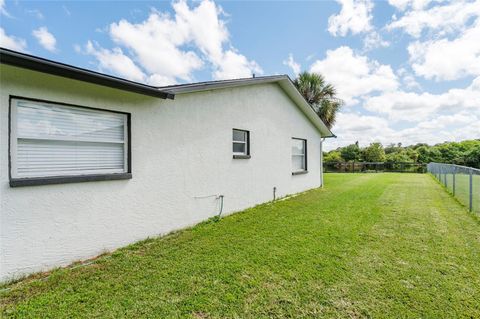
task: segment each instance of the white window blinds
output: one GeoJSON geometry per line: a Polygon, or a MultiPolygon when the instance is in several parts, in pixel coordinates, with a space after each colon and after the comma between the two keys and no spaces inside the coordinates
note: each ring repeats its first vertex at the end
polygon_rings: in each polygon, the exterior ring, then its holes
{"type": "Polygon", "coordinates": [[[120,173],[128,171],[127,114],[117,113],[56,104],[17,99],[12,99],[11,137],[12,177],[17,178],[81,175],[120,173]]]}

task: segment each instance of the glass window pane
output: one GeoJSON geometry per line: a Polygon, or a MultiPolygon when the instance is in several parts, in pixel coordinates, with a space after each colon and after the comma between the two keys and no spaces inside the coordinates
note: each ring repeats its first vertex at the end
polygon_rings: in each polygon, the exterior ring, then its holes
{"type": "Polygon", "coordinates": [[[246,141],[246,133],[245,131],[237,130],[233,130],[233,141],[246,141]]]}
{"type": "Polygon", "coordinates": [[[305,170],[304,161],[304,157],[302,156],[292,156],[292,170],[293,172],[305,170]]]}
{"type": "Polygon", "coordinates": [[[246,144],[244,143],[238,143],[234,142],[233,145],[233,152],[235,153],[239,153],[246,154],[246,144]]]}
{"type": "Polygon", "coordinates": [[[17,106],[17,131],[18,137],[25,138],[38,138],[68,140],[99,141],[123,142],[124,138],[124,123],[125,115],[123,114],[86,109],[75,107],[48,104],[26,101],[18,101],[17,106]]]}
{"type": "Polygon", "coordinates": [[[13,135],[17,138],[16,159],[14,177],[28,177],[81,175],[111,173],[121,173],[127,169],[125,161],[126,147],[125,125],[127,115],[118,113],[64,105],[24,100],[14,100],[16,125],[16,130],[13,135]]]}
{"type": "Polygon", "coordinates": [[[297,154],[302,155],[305,153],[304,140],[296,139],[292,139],[292,154],[297,154]]]}

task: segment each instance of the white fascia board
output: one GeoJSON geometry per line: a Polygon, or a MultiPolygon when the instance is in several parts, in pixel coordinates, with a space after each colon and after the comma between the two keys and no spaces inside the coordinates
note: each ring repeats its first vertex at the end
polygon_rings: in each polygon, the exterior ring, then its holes
{"type": "Polygon", "coordinates": [[[293,101],[312,123],[317,129],[321,134],[322,137],[335,137],[335,135],[330,131],[308,103],[297,89],[289,77],[278,82],[282,88],[293,101]]]}
{"type": "Polygon", "coordinates": [[[259,84],[272,83],[277,82],[288,77],[284,75],[279,75],[277,76],[270,76],[251,78],[246,78],[227,80],[211,81],[195,83],[175,85],[169,86],[160,87],[157,89],[174,94],[180,94],[197,92],[228,88],[250,85],[259,84]]]}

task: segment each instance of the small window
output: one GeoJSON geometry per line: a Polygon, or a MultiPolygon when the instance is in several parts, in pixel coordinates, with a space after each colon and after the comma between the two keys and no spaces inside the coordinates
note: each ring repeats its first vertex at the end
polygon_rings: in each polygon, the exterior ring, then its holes
{"type": "Polygon", "coordinates": [[[304,139],[292,138],[292,173],[294,174],[303,173],[307,172],[307,141],[304,139]]]}
{"type": "MultiPolygon", "coordinates": [[[[11,99],[11,139],[10,144],[11,168],[11,176],[13,180],[37,179],[59,177],[65,182],[67,177],[87,177],[87,180],[96,180],[92,176],[111,174],[129,173],[128,126],[129,121],[128,114],[52,103],[34,101],[22,99],[11,99]]],[[[101,179],[107,179],[104,175],[101,179]]]]}
{"type": "Polygon", "coordinates": [[[233,152],[234,158],[249,158],[250,152],[249,147],[250,149],[249,140],[249,132],[245,130],[243,130],[233,129],[233,152]]]}

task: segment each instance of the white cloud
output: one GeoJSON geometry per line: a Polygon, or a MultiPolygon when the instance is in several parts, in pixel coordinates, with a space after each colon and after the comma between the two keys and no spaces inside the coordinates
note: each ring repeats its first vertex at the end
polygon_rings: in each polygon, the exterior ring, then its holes
{"type": "Polygon", "coordinates": [[[364,39],[364,50],[367,51],[378,48],[386,47],[390,46],[390,42],[383,39],[378,32],[374,31],[368,33],[364,39]]]}
{"type": "Polygon", "coordinates": [[[423,42],[415,41],[408,46],[408,50],[413,69],[417,75],[422,76],[428,79],[445,80],[453,80],[472,75],[480,75],[480,19],[478,19],[474,25],[466,30],[459,36],[451,40],[445,38],[438,40],[431,40],[423,42]]]}
{"type": "Polygon", "coordinates": [[[450,128],[453,126],[463,126],[471,124],[476,125],[472,122],[478,119],[477,118],[476,115],[472,115],[465,112],[455,114],[451,115],[442,115],[427,121],[420,122],[417,127],[421,129],[441,129],[450,128]]]}
{"type": "Polygon", "coordinates": [[[254,61],[249,61],[244,55],[240,54],[234,49],[231,49],[224,52],[222,57],[218,64],[216,62],[216,69],[213,73],[213,78],[217,80],[225,79],[238,78],[245,78],[250,77],[254,74],[263,74],[263,71],[259,65],[254,61]]]}
{"type": "Polygon", "coordinates": [[[353,113],[339,113],[336,125],[332,129],[338,138],[328,140],[325,145],[325,150],[330,150],[359,141],[361,146],[366,146],[370,143],[375,142],[380,142],[384,145],[401,142],[404,145],[411,145],[419,143],[427,143],[431,144],[440,143],[446,141],[458,141],[470,139],[480,138],[480,114],[473,115],[467,112],[462,112],[457,114],[434,117],[405,128],[395,129],[390,121],[378,116],[364,115],[353,113]]]}
{"type": "MultiPolygon", "coordinates": [[[[396,91],[387,93],[367,99],[364,104],[364,108],[372,112],[385,115],[392,121],[396,121],[419,122],[433,117],[437,117],[444,113],[449,114],[455,114],[461,112],[467,112],[472,116],[476,116],[480,117],[480,77],[477,77],[469,86],[463,89],[451,89],[446,92],[439,94],[433,94],[425,92],[419,94],[411,92],[396,91]]],[[[480,123],[476,124],[480,133],[480,123]]]]}
{"type": "Polygon", "coordinates": [[[32,32],[33,36],[35,37],[42,47],[49,51],[54,52],[56,51],[56,39],[52,33],[50,33],[46,27],[40,27],[32,32]]]}
{"type": "Polygon", "coordinates": [[[338,137],[335,139],[330,139],[326,142],[325,147],[326,150],[331,150],[337,147],[355,143],[358,140],[362,146],[365,146],[372,142],[380,142],[385,143],[391,140],[395,141],[395,131],[389,127],[388,121],[383,118],[377,116],[357,114],[358,113],[346,113],[340,112],[337,116],[337,120],[332,130],[338,137]]]}
{"type": "Polygon", "coordinates": [[[187,32],[180,26],[166,15],[161,15],[157,13],[152,13],[146,21],[138,24],[133,24],[125,20],[115,23],[110,26],[110,33],[114,41],[118,44],[126,47],[132,51],[138,61],[149,73],[160,74],[169,79],[169,82],[175,83],[177,77],[183,80],[188,81],[192,79],[191,73],[202,68],[203,62],[199,56],[192,50],[182,50],[181,46],[187,42],[188,36],[187,32]]]}
{"type": "Polygon", "coordinates": [[[435,6],[426,10],[420,9],[416,9],[409,11],[399,19],[394,21],[387,25],[386,30],[402,29],[410,35],[417,38],[421,36],[423,30],[436,31],[436,36],[449,34],[464,29],[470,18],[480,16],[480,1],[476,0],[477,1],[455,1],[442,6],[435,6]]]}
{"type": "Polygon", "coordinates": [[[160,86],[164,86],[174,84],[176,83],[174,79],[170,77],[159,74],[154,74],[156,73],[148,75],[148,76],[144,82],[145,82],[151,85],[160,86]]]}
{"type": "Polygon", "coordinates": [[[3,15],[7,17],[11,17],[11,16],[5,8],[5,0],[0,0],[0,15],[3,15]]]}
{"type": "Polygon", "coordinates": [[[291,69],[295,76],[296,76],[300,73],[301,69],[301,68],[300,64],[295,61],[292,54],[290,53],[288,57],[288,59],[283,61],[283,65],[285,65],[289,67],[291,69]]]}
{"type": "Polygon", "coordinates": [[[426,143],[433,144],[448,141],[459,141],[469,139],[475,139],[480,138],[480,127],[478,123],[480,122],[480,116],[477,114],[471,115],[467,113],[458,113],[460,114],[449,115],[445,115],[423,121],[412,127],[396,131],[390,138],[393,141],[400,141],[405,145],[409,145],[419,143],[426,143]]]}
{"type": "Polygon", "coordinates": [[[0,27],[0,46],[3,47],[13,50],[23,52],[27,51],[26,50],[27,44],[25,40],[14,36],[10,36],[5,33],[4,29],[0,27]]]}
{"type": "Polygon", "coordinates": [[[402,77],[402,81],[405,86],[410,89],[421,89],[421,87],[419,83],[416,80],[414,76],[410,74],[407,74],[402,77]]]}
{"type": "Polygon", "coordinates": [[[388,121],[382,118],[377,116],[363,115],[355,113],[339,113],[337,123],[334,127],[338,127],[339,131],[351,134],[356,137],[370,135],[373,140],[379,136],[374,132],[383,131],[390,131],[388,125],[388,121]]]}
{"type": "Polygon", "coordinates": [[[311,72],[320,73],[325,76],[326,80],[334,85],[338,91],[340,98],[344,99],[347,105],[352,105],[358,102],[361,97],[374,92],[386,92],[396,90],[398,86],[398,80],[392,69],[389,65],[384,65],[374,60],[370,60],[365,56],[355,54],[351,48],[343,46],[333,50],[328,50],[325,59],[315,61],[310,68],[311,72]]]}
{"type": "Polygon", "coordinates": [[[432,0],[388,0],[388,3],[393,6],[397,9],[403,11],[410,7],[415,10],[420,10],[428,6],[431,1],[432,3],[432,0]]]}
{"type": "MultiPolygon", "coordinates": [[[[109,50],[96,46],[89,40],[85,48],[86,53],[90,54],[96,57],[99,62],[101,69],[105,69],[110,70],[121,76],[133,81],[144,82],[146,77],[142,70],[127,56],[123,54],[122,50],[120,48],[116,48],[109,50]]],[[[79,50],[78,46],[75,50],[79,50]]]]}
{"type": "Polygon", "coordinates": [[[335,36],[345,36],[350,32],[353,34],[363,33],[372,30],[371,22],[372,18],[371,12],[373,8],[373,2],[369,0],[337,0],[337,2],[341,4],[341,10],[339,14],[330,16],[328,20],[328,31],[335,36]]]}
{"type": "Polygon", "coordinates": [[[400,78],[401,76],[402,83],[409,89],[421,89],[421,85],[417,82],[416,78],[408,71],[404,68],[401,68],[397,70],[397,73],[400,78]]]}
{"type": "Polygon", "coordinates": [[[241,77],[249,77],[254,73],[262,74],[263,72],[259,65],[254,61],[250,61],[229,44],[229,35],[225,21],[219,18],[224,14],[223,10],[212,1],[203,0],[197,8],[190,9],[185,1],[178,2],[173,5],[176,15],[176,21],[185,31],[189,36],[189,40],[197,46],[204,56],[212,65],[214,69],[213,76],[216,79],[221,79],[241,77]],[[224,51],[223,47],[226,43],[229,48],[224,51]]]}
{"type": "MultiPolygon", "coordinates": [[[[368,98],[362,106],[373,115],[368,115],[351,112],[347,109],[338,114],[337,121],[332,130],[339,138],[327,141],[325,149],[329,150],[359,141],[364,146],[377,141],[386,144],[400,142],[405,145],[424,143],[434,144],[446,141],[457,141],[480,138],[480,75],[467,87],[458,89],[452,89],[440,94],[404,92],[400,91],[388,92],[378,96],[368,98]]],[[[399,75],[409,74],[405,70],[399,69],[399,75]]]]}
{"type": "Polygon", "coordinates": [[[228,30],[222,16],[225,15],[220,7],[210,0],[204,0],[194,7],[189,7],[186,1],[173,2],[174,16],[153,10],[145,21],[137,23],[132,23],[124,19],[111,24],[108,31],[113,41],[119,45],[128,49],[127,53],[121,53],[131,55],[136,63],[143,68],[146,73],[145,80],[152,84],[159,85],[173,84],[179,80],[184,81],[192,81],[194,72],[209,66],[211,70],[213,78],[217,79],[249,77],[254,73],[261,74],[264,72],[255,61],[250,60],[231,45],[228,30]]]}

